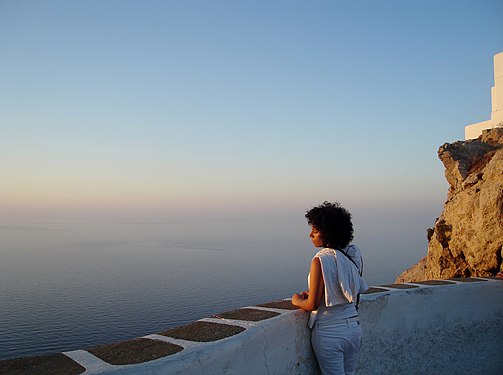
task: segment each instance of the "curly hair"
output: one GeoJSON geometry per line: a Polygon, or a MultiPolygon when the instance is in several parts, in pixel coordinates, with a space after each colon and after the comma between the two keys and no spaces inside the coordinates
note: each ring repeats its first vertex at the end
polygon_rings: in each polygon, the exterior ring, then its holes
{"type": "Polygon", "coordinates": [[[317,229],[321,234],[325,247],[337,249],[343,249],[349,245],[353,238],[353,226],[351,220],[351,214],[337,202],[332,203],[325,201],[321,205],[314,207],[308,211],[307,211],[305,216],[308,220],[308,224],[317,229]]]}

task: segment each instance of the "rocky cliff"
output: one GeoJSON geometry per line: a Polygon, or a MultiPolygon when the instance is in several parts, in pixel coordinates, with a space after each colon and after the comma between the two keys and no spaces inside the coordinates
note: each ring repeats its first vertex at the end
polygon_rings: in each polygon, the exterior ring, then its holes
{"type": "Polygon", "coordinates": [[[484,131],[478,139],[445,144],[439,148],[438,155],[445,167],[445,176],[450,185],[442,214],[436,219],[434,227],[427,230],[428,242],[428,255],[398,277],[396,283],[433,279],[443,279],[457,277],[484,276],[494,276],[503,270],[502,260],[503,230],[503,127],[484,131]]]}

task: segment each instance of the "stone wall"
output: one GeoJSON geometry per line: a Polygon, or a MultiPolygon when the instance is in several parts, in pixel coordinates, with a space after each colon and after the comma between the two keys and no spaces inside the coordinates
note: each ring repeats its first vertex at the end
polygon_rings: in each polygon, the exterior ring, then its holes
{"type": "MultiPolygon", "coordinates": [[[[0,374],[87,374],[137,374],[162,375],[229,374],[287,374],[310,375],[319,373],[310,345],[307,313],[296,309],[287,299],[220,314],[177,328],[125,342],[45,356],[0,361],[0,374]]],[[[503,373],[503,281],[495,278],[468,278],[451,280],[385,285],[372,288],[361,297],[360,316],[364,334],[357,374],[476,374],[503,373]]]]}

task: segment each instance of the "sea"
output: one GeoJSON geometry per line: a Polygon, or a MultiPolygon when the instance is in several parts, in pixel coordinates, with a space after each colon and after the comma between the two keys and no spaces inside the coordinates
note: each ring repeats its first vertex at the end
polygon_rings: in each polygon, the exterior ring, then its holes
{"type": "MultiPolygon", "coordinates": [[[[311,258],[316,252],[308,238],[309,229],[303,220],[253,220],[228,218],[211,220],[122,222],[95,222],[91,221],[0,223],[0,360],[4,359],[83,349],[160,332],[214,314],[260,303],[289,298],[295,292],[306,290],[307,274],[311,258]]],[[[411,228],[400,236],[387,235],[380,230],[355,232],[355,243],[360,247],[364,256],[364,275],[370,286],[394,283],[395,277],[426,254],[426,238],[422,228],[411,228]]]]}

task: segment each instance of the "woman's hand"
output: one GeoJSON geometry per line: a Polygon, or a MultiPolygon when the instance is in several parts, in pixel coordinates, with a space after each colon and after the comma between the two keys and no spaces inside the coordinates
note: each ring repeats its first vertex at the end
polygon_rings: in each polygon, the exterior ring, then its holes
{"type": "Polygon", "coordinates": [[[307,292],[304,292],[300,293],[295,293],[292,297],[292,304],[296,306],[301,307],[302,301],[308,298],[308,294],[307,292]]]}

